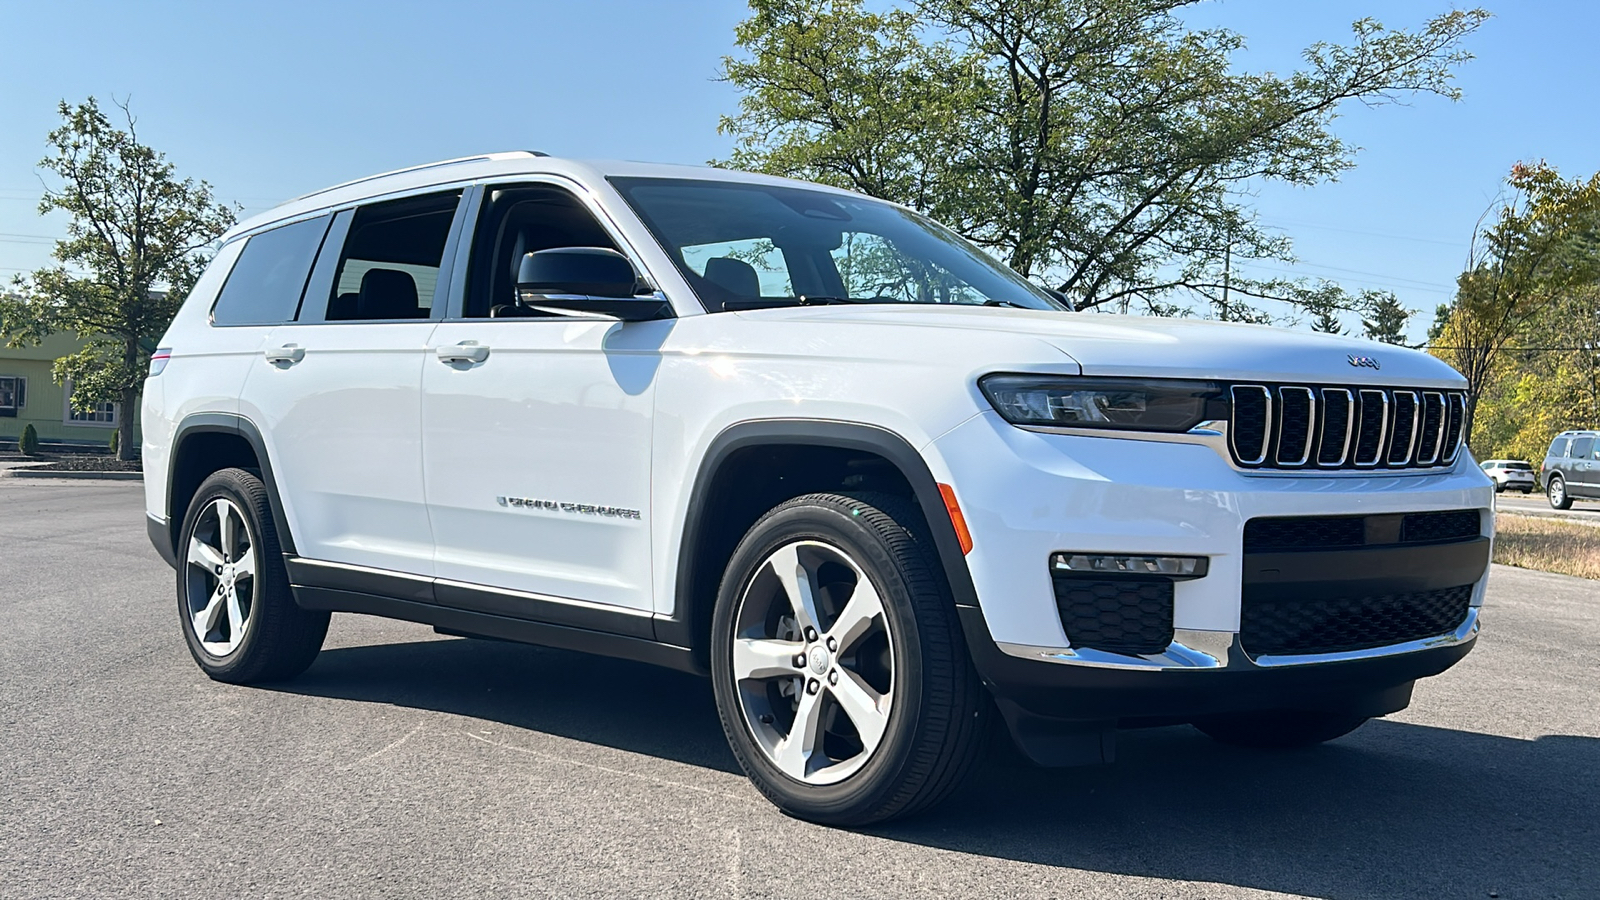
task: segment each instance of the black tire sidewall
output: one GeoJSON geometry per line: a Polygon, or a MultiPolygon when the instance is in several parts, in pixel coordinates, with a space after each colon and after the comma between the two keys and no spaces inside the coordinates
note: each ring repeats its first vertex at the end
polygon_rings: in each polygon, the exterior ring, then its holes
{"type": "Polygon", "coordinates": [[[904,770],[911,764],[911,751],[926,703],[922,638],[907,585],[890,549],[876,531],[840,507],[818,503],[783,506],[757,524],[735,550],[720,588],[713,620],[711,649],[713,686],[723,726],[738,761],[754,783],[782,810],[816,820],[846,823],[887,802],[901,782],[904,770]],[[832,785],[810,785],[795,780],[771,764],[750,733],[731,674],[731,643],[738,602],[768,556],[784,544],[803,540],[817,541],[834,547],[854,560],[878,590],[889,626],[894,663],[894,699],[885,736],[873,756],[858,772],[832,785]]]}

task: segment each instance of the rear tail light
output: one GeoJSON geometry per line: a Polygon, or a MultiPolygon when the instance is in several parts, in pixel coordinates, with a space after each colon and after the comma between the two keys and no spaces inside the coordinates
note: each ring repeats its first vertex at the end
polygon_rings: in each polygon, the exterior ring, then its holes
{"type": "Polygon", "coordinates": [[[149,376],[153,377],[158,376],[163,372],[170,359],[172,352],[170,348],[159,348],[154,351],[150,357],[149,376]]]}

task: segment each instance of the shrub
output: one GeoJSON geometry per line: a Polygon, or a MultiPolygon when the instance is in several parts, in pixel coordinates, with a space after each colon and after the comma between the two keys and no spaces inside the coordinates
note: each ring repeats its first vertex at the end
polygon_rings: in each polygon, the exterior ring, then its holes
{"type": "Polygon", "coordinates": [[[29,423],[25,426],[18,443],[19,452],[24,455],[33,456],[38,455],[38,437],[37,432],[33,424],[29,423]]]}

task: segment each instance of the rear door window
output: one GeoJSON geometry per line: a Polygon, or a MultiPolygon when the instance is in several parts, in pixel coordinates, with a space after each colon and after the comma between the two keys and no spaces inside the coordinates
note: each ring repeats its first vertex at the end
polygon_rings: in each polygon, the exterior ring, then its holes
{"type": "Polygon", "coordinates": [[[326,302],[325,321],[430,319],[439,290],[439,275],[461,194],[457,191],[367,205],[355,210],[326,302]]]}
{"type": "Polygon", "coordinates": [[[258,233],[248,238],[212,309],[212,323],[219,326],[276,325],[293,321],[313,262],[331,218],[325,215],[258,233]]]}
{"type": "Polygon", "coordinates": [[[1577,459],[1588,459],[1593,451],[1594,439],[1592,436],[1582,436],[1574,439],[1572,447],[1571,457],[1577,459]]]}

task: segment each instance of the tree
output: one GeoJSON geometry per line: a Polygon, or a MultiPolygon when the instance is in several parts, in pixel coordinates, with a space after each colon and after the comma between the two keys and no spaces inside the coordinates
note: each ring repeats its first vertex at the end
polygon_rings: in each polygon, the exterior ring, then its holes
{"type": "Polygon", "coordinates": [[[1556,304],[1600,281],[1600,172],[1588,179],[1564,180],[1555,168],[1542,163],[1514,165],[1507,182],[1507,193],[1484,218],[1493,223],[1485,227],[1480,219],[1466,271],[1459,276],[1456,296],[1432,352],[1453,365],[1469,381],[1465,436],[1471,442],[1478,406],[1501,369],[1506,349],[1515,347],[1556,304]]]}
{"type": "Polygon", "coordinates": [[[1338,335],[1344,334],[1344,327],[1333,310],[1329,308],[1314,310],[1315,316],[1310,329],[1316,332],[1338,335]]]}
{"type": "Polygon", "coordinates": [[[1403,307],[1394,293],[1390,291],[1364,291],[1363,302],[1367,314],[1362,319],[1363,335],[1370,340],[1399,345],[1407,345],[1406,327],[1414,311],[1403,307]]]}
{"type": "Polygon", "coordinates": [[[752,15],[735,32],[744,56],[724,60],[723,76],[742,92],[738,114],[724,117],[719,128],[737,141],[726,165],[832,183],[909,205],[947,222],[1027,275],[1056,284],[1080,309],[1105,306],[1171,313],[1197,304],[1226,309],[1227,318],[1257,318],[1244,304],[1258,300],[1303,301],[1320,289],[1284,280],[1228,279],[1230,303],[1222,303],[1224,259],[1285,259],[1289,241],[1260,227],[1240,198],[1250,186],[1265,181],[1312,186],[1353,166],[1354,150],[1329,130],[1345,102],[1379,106],[1424,93],[1457,98],[1452,73],[1468,57],[1461,42],[1488,18],[1483,10],[1445,12],[1414,32],[1391,31],[1369,18],[1355,23],[1349,45],[1317,43],[1305,51],[1305,68],[1286,76],[1237,72],[1232,59],[1243,38],[1225,29],[1188,31],[1174,12],[1196,0],[912,0],[879,13],[866,10],[861,0],[751,0],[752,15]]]}
{"type": "Polygon", "coordinates": [[[56,242],[54,264],[18,280],[19,296],[0,299],[0,333],[14,346],[35,343],[54,332],[71,332],[86,342],[82,350],[54,362],[56,380],[72,379],[72,406],[83,411],[105,402],[121,403],[118,456],[129,460],[133,452],[132,428],[150,350],[166,329],[208,259],[204,252],[235,220],[234,211],[214,201],[209,184],[179,178],[165,156],[139,141],[131,110],[119,103],[127,128],[115,127],[93,97],[78,105],[60,104],[61,125],[49,133],[47,143],[53,152],[39,164],[60,179],[59,187],[47,188],[39,207],[40,215],[59,210],[69,214],[68,239],[56,242]]]}

